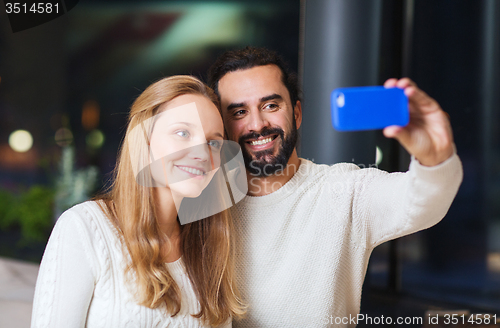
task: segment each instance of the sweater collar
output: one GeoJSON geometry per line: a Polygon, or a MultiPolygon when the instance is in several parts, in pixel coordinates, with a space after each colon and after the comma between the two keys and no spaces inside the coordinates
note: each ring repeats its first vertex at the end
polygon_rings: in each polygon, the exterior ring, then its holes
{"type": "Polygon", "coordinates": [[[262,196],[246,196],[241,203],[241,205],[252,205],[267,206],[272,205],[294,193],[302,184],[309,175],[311,170],[313,167],[313,163],[306,159],[300,158],[300,164],[298,169],[290,180],[277,190],[270,194],[262,196]]]}

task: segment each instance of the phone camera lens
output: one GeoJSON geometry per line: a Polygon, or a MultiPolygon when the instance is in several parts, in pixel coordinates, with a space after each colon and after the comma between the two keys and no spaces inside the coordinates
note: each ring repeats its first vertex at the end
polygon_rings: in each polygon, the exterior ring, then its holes
{"type": "Polygon", "coordinates": [[[337,96],[337,97],[336,101],[337,105],[338,108],[342,108],[345,104],[345,97],[343,93],[339,93],[337,96]]]}

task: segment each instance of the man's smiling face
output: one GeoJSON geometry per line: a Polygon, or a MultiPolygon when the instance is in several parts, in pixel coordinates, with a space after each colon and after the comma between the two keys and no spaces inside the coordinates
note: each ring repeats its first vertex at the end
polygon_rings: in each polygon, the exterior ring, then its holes
{"type": "Polygon", "coordinates": [[[276,65],[267,65],[229,72],[219,80],[218,89],[220,96],[224,122],[230,139],[237,142],[241,145],[247,168],[251,174],[258,176],[265,176],[273,174],[285,167],[295,147],[297,136],[297,130],[300,126],[301,120],[300,102],[292,106],[289,93],[282,81],[282,73],[276,65]]]}

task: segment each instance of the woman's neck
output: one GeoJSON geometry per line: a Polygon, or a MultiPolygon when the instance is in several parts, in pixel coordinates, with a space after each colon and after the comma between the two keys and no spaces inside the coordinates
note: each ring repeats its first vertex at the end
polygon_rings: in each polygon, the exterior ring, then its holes
{"type": "Polygon", "coordinates": [[[161,231],[169,238],[172,247],[170,250],[166,244],[162,251],[162,252],[166,262],[174,262],[181,256],[180,243],[180,231],[181,233],[180,225],[177,219],[177,209],[176,204],[180,205],[181,200],[176,199],[175,202],[170,190],[166,188],[155,188],[154,191],[155,206],[156,218],[161,231]]]}

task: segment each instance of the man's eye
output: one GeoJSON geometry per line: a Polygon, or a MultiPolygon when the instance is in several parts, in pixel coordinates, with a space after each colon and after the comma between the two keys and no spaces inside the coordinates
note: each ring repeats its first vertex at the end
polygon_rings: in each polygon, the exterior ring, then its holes
{"type": "Polygon", "coordinates": [[[222,144],[222,142],[217,140],[210,140],[208,143],[209,146],[215,149],[220,149],[222,144]]]}
{"type": "Polygon", "coordinates": [[[246,110],[238,110],[234,112],[233,115],[237,117],[240,116],[244,115],[245,111],[246,110]]]}
{"type": "Polygon", "coordinates": [[[266,105],[265,104],[264,108],[267,109],[273,110],[279,108],[279,106],[277,104],[271,103],[266,105]]]}
{"type": "Polygon", "coordinates": [[[179,136],[184,138],[188,138],[190,135],[188,131],[184,130],[180,130],[176,132],[175,133],[179,136]]]}

